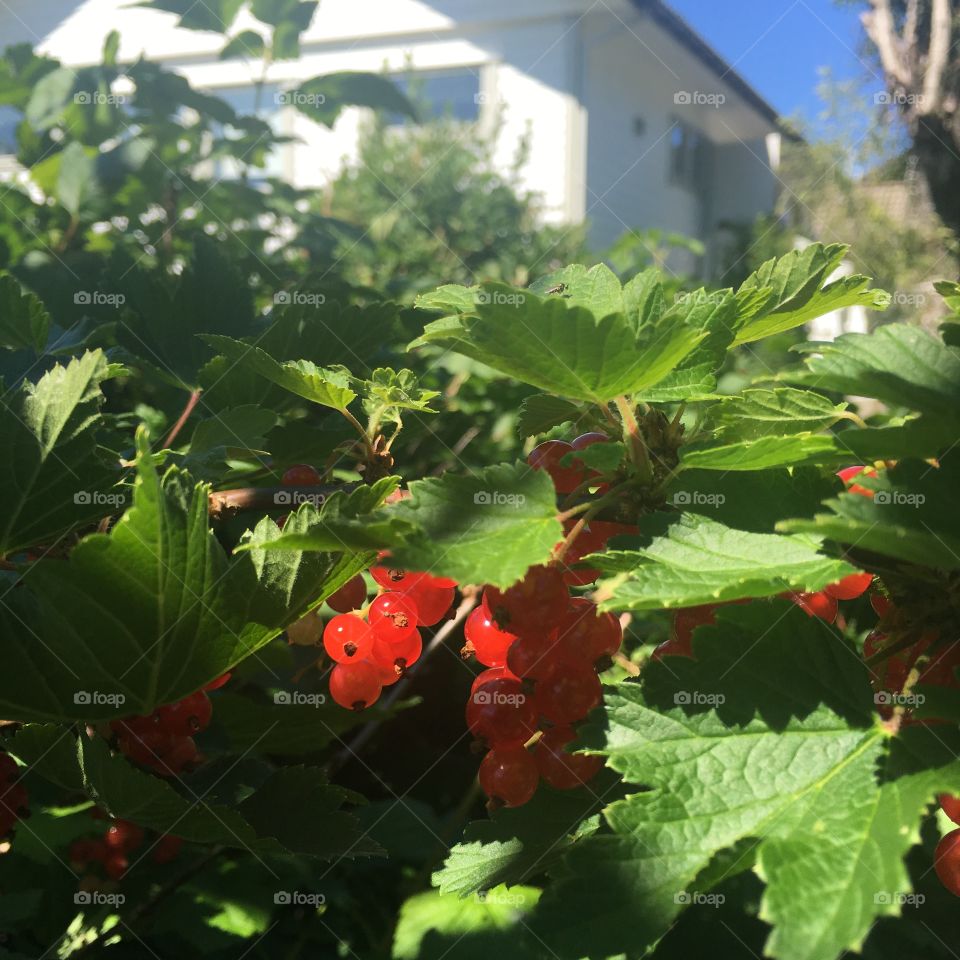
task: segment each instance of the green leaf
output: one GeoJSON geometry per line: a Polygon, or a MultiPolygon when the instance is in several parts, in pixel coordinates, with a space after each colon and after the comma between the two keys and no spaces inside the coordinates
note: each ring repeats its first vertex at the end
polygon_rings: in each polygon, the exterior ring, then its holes
{"type": "Polygon", "coordinates": [[[626,573],[626,577],[603,583],[610,596],[602,602],[602,609],[621,611],[687,607],[754,597],[771,597],[788,590],[812,592],[855,572],[857,568],[818,553],[815,545],[803,539],[732,529],[706,517],[684,514],[668,528],[665,534],[654,538],[649,545],[636,551],[612,551],[601,564],[626,573]]]}
{"type": "Polygon", "coordinates": [[[812,519],[783,521],[777,528],[790,532],[809,533],[918,565],[946,570],[960,569],[960,522],[956,508],[957,491],[960,487],[960,458],[952,456],[943,459],[938,469],[923,462],[905,461],[873,478],[857,478],[858,485],[877,492],[872,497],[851,493],[844,493],[824,505],[831,512],[818,514],[812,519]]]}
{"type": "Polygon", "coordinates": [[[436,343],[484,363],[505,374],[540,389],[564,397],[604,404],[622,394],[638,393],[664,379],[706,336],[706,332],[686,326],[681,320],[647,324],[623,314],[610,315],[600,320],[584,307],[568,305],[561,296],[542,299],[528,291],[518,291],[504,284],[486,283],[477,294],[474,309],[455,318],[445,318],[427,325],[421,338],[413,344],[436,343]]]}
{"type": "Polygon", "coordinates": [[[42,352],[46,344],[51,321],[50,317],[43,305],[32,293],[22,291],[20,284],[10,275],[0,275],[0,347],[13,350],[29,349],[38,354],[42,352]]]}
{"type": "Polygon", "coordinates": [[[187,29],[225,33],[235,19],[240,8],[243,4],[243,0],[205,0],[201,5],[187,0],[147,0],[133,5],[172,12],[179,17],[177,25],[187,29]]]}
{"type": "Polygon", "coordinates": [[[772,390],[754,389],[744,390],[741,395],[728,398],[710,408],[705,427],[726,440],[748,440],[766,436],[783,436],[794,433],[816,432],[828,428],[842,418],[847,407],[846,403],[835,404],[818,393],[790,388],[780,388],[772,390]]]}
{"type": "Polygon", "coordinates": [[[552,550],[562,537],[562,526],[556,518],[556,492],[549,475],[521,463],[491,466],[466,476],[448,475],[414,481],[408,485],[412,497],[386,509],[414,527],[416,532],[396,544],[390,553],[398,566],[453,578],[462,583],[484,583],[505,587],[517,581],[530,566],[549,561],[552,550]]]}
{"type": "Polygon", "coordinates": [[[340,788],[329,785],[320,770],[294,766],[277,771],[260,785],[235,809],[221,803],[209,803],[204,796],[192,794],[187,783],[187,798],[178,794],[168,782],[135,768],[121,755],[112,755],[103,739],[80,737],[75,744],[86,793],[115,817],[130,820],[161,833],[171,833],[186,840],[243,849],[255,855],[291,852],[326,858],[338,856],[364,856],[379,853],[377,846],[361,836],[357,819],[341,808],[354,797],[340,788]],[[287,811],[278,818],[277,810],[287,811]]]}
{"type": "Polygon", "coordinates": [[[116,373],[99,350],[71,360],[67,366],[54,366],[35,384],[24,381],[16,391],[8,391],[0,401],[0,441],[6,454],[0,464],[0,494],[4,507],[4,519],[0,535],[0,554],[6,555],[31,546],[54,541],[77,526],[113,512],[127,498],[115,485],[120,471],[105,461],[97,449],[96,430],[101,424],[100,408],[103,401],[100,384],[116,373]]]}
{"type": "Polygon", "coordinates": [[[398,113],[416,119],[416,113],[411,103],[390,78],[376,74],[356,72],[339,72],[313,78],[300,85],[288,98],[299,111],[319,123],[331,128],[345,106],[357,106],[398,113]]]}
{"type": "Polygon", "coordinates": [[[518,416],[517,427],[518,433],[523,437],[535,436],[563,423],[578,420],[582,413],[581,409],[569,401],[546,394],[534,394],[524,399],[521,404],[518,416]]]}
{"type": "Polygon", "coordinates": [[[622,795],[615,777],[608,771],[601,771],[586,789],[558,791],[542,785],[531,802],[519,808],[499,810],[486,819],[469,823],[462,841],[451,849],[441,869],[433,874],[432,883],[443,894],[469,895],[504,883],[512,885],[522,883],[554,868],[567,850],[597,830],[600,825],[599,811],[604,804],[622,795]]]}
{"type": "Polygon", "coordinates": [[[701,332],[705,339],[663,380],[633,399],[651,402],[680,402],[712,396],[717,387],[717,378],[734,338],[738,302],[730,290],[708,292],[702,289],[690,294],[680,295],[661,320],[662,324],[682,323],[701,332]]]}
{"type": "Polygon", "coordinates": [[[778,960],[831,960],[849,950],[857,952],[877,917],[899,913],[898,897],[911,891],[903,856],[919,839],[918,824],[938,791],[954,791],[960,783],[956,729],[942,737],[930,729],[912,728],[893,743],[874,717],[868,673],[860,660],[839,636],[786,602],[777,602],[773,618],[763,604],[721,611],[717,626],[698,629],[694,642],[697,661],[678,658],[648,666],[644,684],[626,683],[607,695],[606,721],[588,735],[588,742],[630,783],[645,786],[603,811],[611,832],[590,837],[567,852],[559,881],[546,893],[532,919],[534,929],[561,958],[643,954],[665,934],[698,888],[698,879],[718,854],[749,838],[758,839],[756,871],[766,883],[759,914],[773,928],[763,953],[778,960]]]}
{"type": "Polygon", "coordinates": [[[957,422],[960,405],[960,348],[945,346],[940,339],[916,326],[889,324],[870,334],[847,334],[830,343],[805,344],[801,349],[812,354],[805,359],[807,369],[782,373],[780,379],[819,389],[851,395],[873,397],[893,406],[900,406],[957,422]]]}
{"type": "Polygon", "coordinates": [[[208,526],[208,487],[194,484],[186,473],[172,467],[161,480],[154,469],[145,437],[141,434],[132,506],[108,534],[90,534],[72,550],[69,560],[44,560],[34,564],[20,588],[7,592],[0,602],[8,670],[0,674],[0,715],[13,719],[94,720],[151,712],[156,706],[183,698],[263,646],[285,626],[361,570],[368,557],[333,553],[264,553],[260,544],[277,536],[277,525],[265,517],[245,539],[247,551],[229,560],[208,526]]]}
{"type": "Polygon", "coordinates": [[[776,467],[816,464],[837,465],[849,462],[851,455],[840,437],[828,434],[797,433],[789,436],[763,436],[757,439],[725,443],[722,435],[719,440],[687,445],[681,448],[680,458],[683,467],[727,471],[750,471],[776,467]]]}
{"type": "MultiPolygon", "coordinates": [[[[398,485],[398,478],[386,477],[369,486],[363,484],[350,492],[339,491],[324,500],[318,509],[309,499],[309,492],[304,492],[302,506],[290,517],[279,535],[256,545],[257,549],[268,551],[291,551],[340,550],[373,551],[405,540],[416,532],[414,526],[398,516],[394,508],[373,512],[398,485]]],[[[280,506],[296,506],[300,500],[294,491],[279,491],[275,502],[280,506]]],[[[250,549],[252,545],[240,544],[238,551],[250,549]]]]}
{"type": "Polygon", "coordinates": [[[254,30],[244,30],[231,38],[220,53],[220,59],[225,60],[237,57],[243,57],[262,58],[266,49],[263,37],[254,30]]]}
{"type": "Polygon", "coordinates": [[[78,219],[84,214],[88,213],[88,206],[100,195],[100,187],[96,174],[96,153],[83,147],[80,143],[73,141],[58,155],[59,167],[56,189],[56,195],[59,202],[72,217],[78,219]]]}
{"type": "Polygon", "coordinates": [[[598,321],[607,316],[625,312],[624,297],[620,281],[610,268],[601,263],[589,268],[581,264],[569,265],[542,278],[531,284],[529,289],[541,297],[560,296],[570,305],[588,309],[598,321]]]}
{"type": "Polygon", "coordinates": [[[277,415],[270,411],[251,404],[222,411],[215,416],[198,422],[190,439],[188,453],[183,459],[183,466],[195,476],[207,479],[211,476],[219,476],[226,467],[227,460],[254,456],[263,451],[266,444],[266,434],[277,424],[277,415]]]}
{"type": "Polygon", "coordinates": [[[876,310],[886,309],[891,297],[883,291],[869,288],[869,279],[862,276],[843,277],[825,285],[826,280],[841,262],[848,248],[841,244],[811,244],[801,250],[795,250],[780,258],[767,261],[743,283],[737,295],[741,304],[740,323],[734,344],[751,342],[793,329],[832,311],[857,305],[876,310]],[[768,292],[767,299],[758,296],[763,290],[768,292]]]}
{"type": "Polygon", "coordinates": [[[709,470],[685,470],[672,482],[667,491],[667,502],[685,511],[710,517],[731,527],[761,533],[773,533],[777,523],[783,519],[786,503],[791,516],[812,517],[821,507],[822,501],[837,493],[841,485],[836,477],[826,476],[818,469],[811,467],[724,472],[709,470]]]}
{"type": "Polygon", "coordinates": [[[428,960],[448,954],[467,960],[475,956],[490,956],[489,950],[497,945],[515,960],[532,960],[537,954],[532,943],[526,949],[517,941],[524,933],[521,927],[522,918],[531,911],[539,899],[540,889],[516,886],[510,888],[500,887],[466,900],[429,891],[412,896],[402,905],[394,936],[392,957],[396,960],[428,960]],[[481,951],[473,954],[470,936],[500,935],[491,940],[484,936],[481,951]]]}
{"type": "Polygon", "coordinates": [[[229,358],[289,392],[315,403],[342,411],[358,396],[349,386],[350,376],[344,369],[322,368],[307,360],[290,361],[279,363],[259,347],[219,335],[205,335],[201,338],[229,358]]]}
{"type": "Polygon", "coordinates": [[[438,412],[429,406],[430,402],[440,395],[439,391],[420,389],[418,376],[409,369],[395,370],[388,368],[378,368],[373,371],[370,379],[362,383],[361,390],[364,396],[363,404],[364,410],[368,415],[376,415],[381,419],[396,422],[400,421],[399,410],[410,410],[432,414],[438,412]]]}
{"type": "Polygon", "coordinates": [[[67,727],[50,724],[27,724],[20,727],[12,740],[4,743],[5,749],[18,759],[34,773],[41,776],[65,790],[74,793],[83,792],[83,779],[76,761],[76,741],[74,731],[67,727]]]}

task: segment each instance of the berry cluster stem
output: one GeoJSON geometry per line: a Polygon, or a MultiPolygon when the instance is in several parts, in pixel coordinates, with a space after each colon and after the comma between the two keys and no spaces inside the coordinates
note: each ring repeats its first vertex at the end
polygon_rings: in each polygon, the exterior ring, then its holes
{"type": "Polygon", "coordinates": [[[644,479],[649,479],[652,473],[649,458],[636,416],[628,399],[624,396],[619,396],[614,400],[622,419],[623,434],[629,455],[644,479]]]}

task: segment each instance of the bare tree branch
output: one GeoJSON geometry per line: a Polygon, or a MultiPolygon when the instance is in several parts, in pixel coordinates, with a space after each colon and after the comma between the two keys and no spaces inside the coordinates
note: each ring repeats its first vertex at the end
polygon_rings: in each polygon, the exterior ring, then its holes
{"type": "Polygon", "coordinates": [[[952,17],[950,0],[933,0],[931,19],[929,51],[924,76],[922,95],[918,110],[921,114],[928,115],[937,112],[941,103],[943,88],[943,79],[949,59],[952,29],[952,17]]]}
{"type": "Polygon", "coordinates": [[[861,20],[868,35],[876,47],[885,73],[891,79],[902,87],[908,89],[912,88],[912,72],[908,63],[904,61],[901,51],[901,40],[897,32],[894,17],[888,0],[870,0],[872,9],[861,15],[861,20]]]}

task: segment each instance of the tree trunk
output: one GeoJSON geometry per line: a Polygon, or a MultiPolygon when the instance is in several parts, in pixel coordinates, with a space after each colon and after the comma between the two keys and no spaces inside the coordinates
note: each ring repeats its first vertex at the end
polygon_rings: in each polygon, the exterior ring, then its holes
{"type": "Polygon", "coordinates": [[[927,182],[934,208],[944,223],[956,236],[960,238],[960,141],[955,137],[950,125],[941,117],[930,115],[918,117],[915,122],[914,137],[914,147],[920,168],[927,182]]]}

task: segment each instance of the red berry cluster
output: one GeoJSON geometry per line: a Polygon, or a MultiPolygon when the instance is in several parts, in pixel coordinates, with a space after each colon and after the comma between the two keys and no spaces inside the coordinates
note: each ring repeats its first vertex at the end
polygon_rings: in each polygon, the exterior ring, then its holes
{"type": "Polygon", "coordinates": [[[26,789],[19,779],[20,773],[19,768],[13,758],[6,752],[0,750],[0,837],[7,836],[11,831],[18,820],[23,818],[27,814],[28,797],[26,789]]]}
{"type": "Polygon", "coordinates": [[[590,599],[570,596],[560,565],[531,567],[521,581],[505,590],[487,586],[481,603],[466,620],[464,656],[475,656],[487,669],[475,678],[466,710],[466,725],[488,751],[479,768],[480,784],[493,806],[517,807],[531,800],[541,779],[557,789],[570,789],[588,782],[601,766],[600,758],[566,753],[565,746],[575,738],[574,724],[583,719],[602,700],[599,673],[619,649],[623,635],[618,620],[610,614],[599,614],[590,599]]]}
{"type": "Polygon", "coordinates": [[[221,687],[229,678],[230,674],[225,674],[203,688],[174,703],[162,706],[149,715],[137,715],[110,722],[110,727],[116,737],[117,748],[129,758],[163,776],[172,777],[195,766],[201,757],[193,737],[208,727],[212,717],[212,704],[206,692],[221,687]]]}
{"type": "Polygon", "coordinates": [[[382,589],[363,614],[355,612],[366,602],[366,589],[362,577],[356,577],[327,601],[339,612],[323,628],[322,640],[325,651],[335,663],[329,678],[330,695],[336,703],[348,709],[362,710],[376,702],[383,687],[395,684],[422,653],[422,640],[419,628],[436,625],[448,612],[454,600],[456,581],[384,566],[373,566],[369,572],[382,589]]]}
{"type": "MultiPolygon", "coordinates": [[[[102,836],[75,840],[70,846],[69,855],[72,868],[77,872],[89,870],[92,864],[98,865],[108,879],[119,880],[129,867],[129,855],[143,844],[144,832],[142,828],[129,820],[118,819],[112,821],[102,836]]],[[[177,836],[166,834],[160,836],[153,845],[152,856],[155,863],[169,863],[178,856],[183,840],[177,836]]]]}

